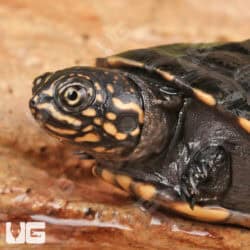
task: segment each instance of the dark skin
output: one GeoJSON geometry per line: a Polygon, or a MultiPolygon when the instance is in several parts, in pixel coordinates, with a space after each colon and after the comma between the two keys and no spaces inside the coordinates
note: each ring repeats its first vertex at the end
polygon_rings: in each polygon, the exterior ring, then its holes
{"type": "MultiPolygon", "coordinates": [[[[105,74],[100,69],[82,68],[71,68],[49,76],[50,82],[40,83],[39,78],[35,83],[34,96],[29,103],[34,116],[42,122],[51,126],[57,133],[66,138],[71,142],[76,142],[79,138],[83,140],[87,138],[96,140],[96,134],[98,140],[85,145],[79,143],[80,154],[81,158],[92,157],[97,160],[98,166],[94,173],[104,179],[143,200],[152,201],[167,208],[202,220],[215,221],[225,221],[229,218],[233,218],[229,222],[248,226],[243,217],[234,212],[231,216],[230,210],[220,209],[225,208],[243,212],[248,214],[250,210],[248,199],[249,190],[248,179],[248,162],[250,145],[248,135],[231,120],[232,118],[201,102],[195,98],[187,97],[179,90],[171,88],[160,88],[166,84],[157,80],[158,85],[150,78],[138,76],[125,71],[110,71],[105,74]],[[118,117],[123,114],[122,118],[133,115],[138,115],[137,110],[143,110],[144,114],[143,124],[136,137],[131,151],[121,151],[99,154],[87,147],[105,146],[120,147],[124,144],[124,150],[133,138],[129,134],[124,140],[114,140],[113,135],[109,136],[105,133],[103,124],[93,126],[94,117],[84,116],[83,111],[75,112],[69,111],[62,104],[67,102],[64,92],[59,96],[57,91],[53,96],[49,96],[54,87],[59,90],[66,86],[66,91],[79,84],[85,88],[92,85],[86,78],[82,79],[83,74],[95,75],[98,80],[101,75],[102,82],[98,82],[105,96],[107,84],[117,76],[120,84],[113,83],[115,90],[112,94],[112,98],[119,98],[122,94],[124,103],[137,108],[124,110],[125,105],[116,110],[110,101],[106,101],[100,110],[100,103],[93,101],[84,110],[91,108],[100,112],[99,117],[103,119],[106,113],[113,109],[118,117]],[[129,83],[137,92],[124,96],[126,92],[119,90],[123,85],[123,80],[125,85],[129,83]],[[130,182],[129,188],[124,180],[117,181],[120,175],[130,182]],[[82,125],[65,125],[65,121],[68,117],[67,123],[78,123],[82,120],[82,125]],[[57,79],[61,79],[62,73],[66,81],[56,85],[57,79]],[[207,205],[219,206],[218,210],[208,209],[207,205]],[[64,119],[60,120],[54,110],[58,110],[64,119]],[[89,124],[93,125],[90,130],[82,134],[89,124]],[[72,72],[77,72],[77,76],[71,76],[72,72]],[[64,135],[64,131],[71,133],[64,135]],[[131,100],[132,96],[137,97],[131,100]]],[[[121,131],[119,126],[124,123],[114,121],[114,125],[121,131]]],[[[69,91],[70,102],[74,100],[69,91]]],[[[94,92],[99,93],[97,88],[94,92]]],[[[80,106],[85,103],[79,102],[80,106]]],[[[78,106],[73,108],[78,110],[78,106]]]]}
{"type": "Polygon", "coordinates": [[[249,182],[247,182],[248,176],[247,171],[249,164],[247,158],[249,154],[249,149],[250,145],[248,135],[231,122],[231,118],[222,115],[218,112],[213,112],[207,107],[195,102],[190,109],[186,117],[186,121],[184,127],[184,135],[182,143],[191,145],[189,152],[189,161],[185,168],[181,177],[182,189],[184,196],[189,202],[191,206],[196,202],[204,204],[219,204],[226,207],[230,207],[240,211],[249,212],[250,208],[247,203],[250,187],[249,182]],[[192,132],[190,129],[194,127],[199,128],[192,132]],[[199,141],[203,143],[201,145],[194,143],[199,141]],[[238,192],[234,196],[230,193],[238,192]]]}
{"type": "Polygon", "coordinates": [[[231,181],[231,167],[230,154],[221,146],[208,146],[205,148],[203,148],[199,151],[191,158],[189,163],[181,177],[181,189],[183,197],[188,201],[192,208],[196,202],[202,201],[208,199],[212,199],[210,200],[221,198],[223,194],[228,188],[231,181]],[[225,179],[221,180],[220,176],[225,176],[225,179]]]}
{"type": "MultiPolygon", "coordinates": [[[[160,107],[168,114],[170,112],[178,112],[174,130],[164,150],[158,155],[151,157],[148,159],[143,159],[142,163],[128,163],[132,167],[127,166],[129,170],[124,171],[124,173],[127,171],[131,174],[136,164],[136,169],[140,169],[140,164],[148,167],[142,167],[144,171],[136,176],[144,176],[148,169],[152,169],[152,166],[160,164],[162,169],[167,169],[167,167],[171,158],[173,162],[181,162],[179,168],[179,172],[175,173],[167,171],[167,173],[157,175],[161,177],[156,180],[148,180],[153,182],[157,185],[161,184],[160,178],[172,188],[179,187],[178,196],[173,199],[180,198],[188,202],[192,209],[196,203],[216,203],[216,201],[220,200],[229,188],[231,183],[231,158],[230,153],[224,146],[224,144],[227,139],[226,137],[219,140],[214,139],[212,142],[208,142],[194,150],[190,149],[188,144],[192,142],[191,138],[184,143],[186,132],[188,135],[191,131],[197,133],[193,129],[185,130],[186,117],[189,116],[191,106],[195,103],[198,107],[197,113],[194,115],[199,115],[200,109],[208,109],[203,104],[190,98],[183,98],[181,92],[169,87],[165,86],[161,88],[155,88],[151,85],[154,91],[163,93],[162,99],[154,101],[160,107]],[[188,153],[184,156],[188,158],[188,162],[182,161],[179,152],[175,152],[177,147],[181,151],[184,147],[188,153]],[[174,183],[169,182],[168,177],[171,181],[173,175],[179,176],[174,183]],[[220,177],[224,175],[224,179],[220,177]]],[[[148,175],[154,175],[154,171],[158,171],[159,167],[155,170],[151,170],[148,175]]],[[[201,138],[200,141],[207,141],[208,138],[201,138]]],[[[205,112],[200,116],[210,116],[205,112]]],[[[205,137],[207,137],[206,131],[204,131],[205,137]]],[[[141,181],[146,181],[142,177],[141,181]]],[[[195,141],[195,133],[194,136],[193,141],[195,141]]],[[[201,117],[200,120],[205,119],[201,117]]]]}
{"type": "MultiPolygon", "coordinates": [[[[232,166],[231,153],[234,155],[240,151],[247,152],[247,146],[250,146],[247,138],[244,139],[244,135],[238,135],[237,128],[232,125],[227,117],[223,117],[218,113],[196,100],[189,101],[185,107],[185,111],[179,118],[180,124],[175,132],[176,133],[173,140],[174,144],[170,142],[172,148],[171,153],[167,148],[157,155],[151,156],[147,159],[139,161],[122,164],[119,169],[114,170],[111,165],[112,171],[116,173],[128,174],[136,180],[146,182],[150,182],[155,184],[161,192],[166,193],[171,196],[173,200],[183,200],[188,202],[191,208],[196,204],[212,204],[226,206],[228,200],[232,203],[234,208],[247,212],[250,208],[247,204],[242,207],[242,203],[234,202],[233,197],[228,198],[227,193],[231,189],[235,190],[239,188],[237,184],[232,181],[232,170],[245,166],[247,162],[242,165],[242,161],[232,166]],[[242,148],[236,147],[231,141],[244,140],[245,143],[242,148]],[[222,125],[224,127],[223,134],[218,135],[222,125]],[[197,129],[190,129],[190,127],[196,127],[197,129]],[[177,168],[172,167],[174,163],[177,168]],[[215,122],[212,118],[217,119],[215,122]],[[203,142],[202,146],[199,142],[203,142]]],[[[248,193],[241,193],[242,197],[247,198],[248,193]]]]}
{"type": "Polygon", "coordinates": [[[231,209],[248,213],[250,212],[249,195],[250,190],[249,181],[249,153],[250,144],[248,128],[249,112],[249,81],[247,81],[247,75],[249,63],[249,40],[241,42],[222,44],[177,44],[129,51],[98,61],[97,66],[126,69],[144,79],[146,87],[163,93],[161,105],[165,111],[167,116],[174,108],[172,104],[168,104],[166,100],[171,96],[173,91],[169,91],[169,87],[177,88],[183,105],[187,97],[191,97],[191,103],[184,109],[174,109],[179,115],[174,123],[175,129],[161,153],[143,160],[144,165],[136,162],[127,170],[128,174],[133,176],[135,172],[134,167],[142,169],[139,175],[137,170],[136,178],[142,181],[152,181],[159,189],[169,187],[174,191],[173,200],[183,199],[193,208],[195,204],[208,205],[212,204],[231,209]],[[237,117],[246,119],[245,125],[239,124],[237,117]],[[196,92],[201,89],[202,94],[196,92]]]}
{"type": "Polygon", "coordinates": [[[97,159],[98,167],[94,172],[105,180],[144,200],[151,200],[172,210],[200,220],[238,224],[250,227],[249,180],[250,131],[249,104],[249,91],[247,77],[249,61],[249,40],[239,43],[217,44],[177,44],[130,51],[98,60],[96,68],[86,67],[74,67],[43,75],[34,81],[33,96],[30,102],[31,112],[47,129],[58,137],[79,145],[81,158],[86,158],[90,155],[97,159]]]}

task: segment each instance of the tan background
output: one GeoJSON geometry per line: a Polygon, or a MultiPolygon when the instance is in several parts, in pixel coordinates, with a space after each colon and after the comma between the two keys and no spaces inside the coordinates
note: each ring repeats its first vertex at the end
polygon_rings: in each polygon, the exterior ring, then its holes
{"type": "MultiPolygon", "coordinates": [[[[86,249],[174,249],[220,249],[250,249],[250,234],[247,230],[193,222],[168,215],[158,214],[153,207],[150,213],[143,210],[138,202],[134,203],[123,193],[92,177],[90,171],[93,161],[80,162],[72,153],[72,149],[57,142],[38,127],[31,117],[27,104],[31,94],[31,80],[40,73],[74,65],[92,65],[95,57],[107,55],[129,49],[178,42],[198,42],[238,40],[249,38],[250,8],[250,1],[211,0],[207,1],[195,0],[154,0],[117,0],[96,1],[81,0],[62,0],[58,1],[40,0],[0,0],[0,181],[0,218],[2,222],[0,226],[1,237],[0,246],[5,246],[4,231],[4,221],[9,220],[31,219],[31,215],[44,215],[63,218],[77,218],[82,227],[56,226],[55,223],[63,223],[59,219],[47,225],[47,247],[61,249],[62,244],[66,246],[82,247],[86,249]]],[[[76,221],[70,222],[76,225],[76,221]]]]}

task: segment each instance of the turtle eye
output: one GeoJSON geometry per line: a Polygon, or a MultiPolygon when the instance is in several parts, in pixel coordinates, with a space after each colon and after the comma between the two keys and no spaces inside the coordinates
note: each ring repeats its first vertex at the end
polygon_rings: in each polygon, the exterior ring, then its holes
{"type": "Polygon", "coordinates": [[[65,90],[64,95],[64,99],[66,103],[70,106],[74,106],[78,105],[81,101],[82,100],[84,99],[84,96],[86,96],[86,92],[82,89],[79,89],[81,90],[74,88],[76,87],[69,87],[69,88],[65,90]]]}
{"type": "Polygon", "coordinates": [[[93,92],[91,88],[84,87],[84,86],[80,84],[76,84],[64,88],[62,89],[64,90],[60,91],[59,96],[61,102],[65,108],[73,109],[71,108],[83,109],[87,107],[87,106],[91,104],[92,96],[93,96],[93,92]]]}

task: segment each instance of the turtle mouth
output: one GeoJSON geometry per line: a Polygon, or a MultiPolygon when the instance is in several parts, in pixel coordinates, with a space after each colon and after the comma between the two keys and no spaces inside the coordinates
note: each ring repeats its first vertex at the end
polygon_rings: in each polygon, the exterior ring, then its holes
{"type": "Polygon", "coordinates": [[[31,99],[29,103],[29,106],[32,114],[35,119],[40,125],[44,125],[49,119],[49,113],[45,110],[40,110],[37,106],[37,104],[35,100],[35,97],[31,98],[31,99]]]}
{"type": "Polygon", "coordinates": [[[46,124],[47,124],[49,119],[49,115],[48,112],[39,110],[40,111],[36,111],[35,115],[34,113],[34,118],[37,120],[40,125],[44,127],[45,125],[46,124]]]}
{"type": "Polygon", "coordinates": [[[56,123],[53,119],[48,111],[36,109],[32,114],[34,118],[37,122],[41,128],[42,128],[50,135],[62,141],[67,141],[71,142],[74,138],[79,132],[79,128],[72,127],[67,124],[64,124],[56,123]]]}

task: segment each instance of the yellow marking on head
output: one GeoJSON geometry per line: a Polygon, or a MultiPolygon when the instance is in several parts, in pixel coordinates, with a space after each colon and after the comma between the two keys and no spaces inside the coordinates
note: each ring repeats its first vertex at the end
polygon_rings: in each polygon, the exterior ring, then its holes
{"type": "Polygon", "coordinates": [[[117,116],[115,113],[109,112],[107,113],[106,114],[106,118],[110,120],[114,120],[118,117],[117,116]]]}
{"type": "Polygon", "coordinates": [[[123,175],[117,175],[116,174],[115,179],[117,182],[124,190],[129,192],[130,190],[130,186],[132,182],[132,180],[129,176],[123,175]]]}
{"type": "MultiPolygon", "coordinates": [[[[197,205],[196,204],[192,210],[189,205],[189,204],[182,202],[171,202],[166,204],[166,207],[173,209],[173,210],[197,219],[204,221],[211,222],[221,222],[226,220],[230,215],[229,211],[223,208],[215,207],[202,207],[197,205]]],[[[164,201],[163,204],[164,206],[164,201]]]]}
{"type": "Polygon", "coordinates": [[[136,128],[130,132],[130,135],[133,136],[137,136],[140,132],[140,128],[138,127],[136,128]]]}
{"type": "Polygon", "coordinates": [[[103,127],[105,131],[106,132],[111,135],[115,136],[117,132],[117,129],[114,124],[113,124],[109,122],[105,122],[103,125],[103,127]]]}
{"type": "Polygon", "coordinates": [[[135,111],[138,115],[139,122],[142,123],[144,122],[144,113],[140,106],[138,104],[130,102],[131,103],[123,103],[120,99],[116,98],[112,98],[112,101],[115,106],[121,110],[131,110],[135,111]]]}
{"type": "Polygon", "coordinates": [[[107,89],[110,93],[114,93],[114,86],[113,88],[112,84],[107,84],[107,89]]]}
{"type": "Polygon", "coordinates": [[[55,132],[62,135],[73,135],[77,133],[77,131],[69,129],[64,129],[56,127],[53,126],[49,124],[45,124],[45,127],[49,129],[50,131],[55,132]]]}
{"type": "Polygon", "coordinates": [[[31,98],[37,103],[39,98],[38,97],[36,94],[35,96],[31,98]]]}
{"type": "Polygon", "coordinates": [[[117,148],[112,148],[105,151],[108,153],[113,153],[117,152],[117,148]]]}
{"type": "Polygon", "coordinates": [[[73,140],[76,142],[97,142],[101,140],[99,139],[101,139],[99,135],[95,133],[88,133],[88,134],[78,137],[77,137],[73,140]]]}
{"type": "Polygon", "coordinates": [[[115,184],[114,175],[109,171],[105,169],[103,169],[101,173],[101,177],[107,182],[113,184],[115,184]]]}
{"type": "Polygon", "coordinates": [[[101,87],[99,83],[97,82],[95,82],[94,85],[96,89],[97,90],[101,90],[101,87]]]}
{"type": "Polygon", "coordinates": [[[90,77],[86,75],[79,73],[75,74],[80,77],[82,77],[88,80],[90,80],[90,77]]]}
{"type": "Polygon", "coordinates": [[[82,115],[90,117],[92,117],[96,116],[96,110],[92,108],[88,108],[88,109],[82,111],[82,115]]]}
{"type": "Polygon", "coordinates": [[[100,126],[102,123],[102,122],[101,118],[97,118],[99,117],[95,118],[93,119],[95,120],[93,120],[95,124],[100,126]]]}
{"type": "Polygon", "coordinates": [[[241,117],[238,118],[238,123],[239,123],[241,127],[249,133],[250,133],[250,121],[245,118],[241,117]]]}
{"type": "Polygon", "coordinates": [[[89,125],[82,129],[82,132],[88,132],[92,130],[93,130],[93,125],[89,125]]]}
{"type": "Polygon", "coordinates": [[[96,96],[96,100],[99,102],[103,102],[103,98],[101,94],[97,94],[96,96]]]}
{"type": "Polygon", "coordinates": [[[116,139],[119,140],[125,140],[127,138],[127,134],[122,133],[118,132],[115,136],[116,139]]]}
{"type": "Polygon", "coordinates": [[[94,92],[93,88],[88,88],[87,93],[88,91],[88,94],[92,97],[93,96],[93,92],[94,92]]]}
{"type": "Polygon", "coordinates": [[[149,200],[153,199],[156,194],[156,189],[153,185],[149,184],[138,183],[134,183],[134,190],[136,194],[137,195],[143,199],[145,200],[149,200]]]}
{"type": "Polygon", "coordinates": [[[116,127],[115,126],[115,125],[110,122],[105,122],[103,125],[104,131],[109,134],[113,136],[118,140],[123,140],[127,138],[127,134],[122,133],[118,132],[116,127]]]}
{"type": "Polygon", "coordinates": [[[195,96],[201,101],[206,104],[210,106],[214,106],[216,105],[216,101],[214,97],[211,95],[206,93],[201,90],[194,88],[192,89],[195,96]]]}
{"type": "Polygon", "coordinates": [[[55,119],[59,121],[64,121],[71,125],[75,126],[79,126],[83,123],[81,121],[76,118],[72,117],[68,115],[65,115],[57,110],[55,108],[52,104],[48,103],[42,103],[37,105],[38,109],[43,109],[49,111],[51,115],[55,119]]]}
{"type": "Polygon", "coordinates": [[[53,97],[54,93],[54,88],[53,87],[49,87],[51,88],[42,91],[42,94],[52,97],[53,97]]]}
{"type": "Polygon", "coordinates": [[[104,147],[98,146],[100,147],[97,147],[93,148],[94,151],[99,153],[107,151],[106,150],[106,148],[104,147]]]}
{"type": "Polygon", "coordinates": [[[115,68],[115,66],[124,65],[128,65],[137,67],[142,68],[144,67],[144,64],[140,62],[129,59],[124,58],[117,56],[112,56],[107,58],[107,62],[110,66],[114,66],[115,68]]]}

